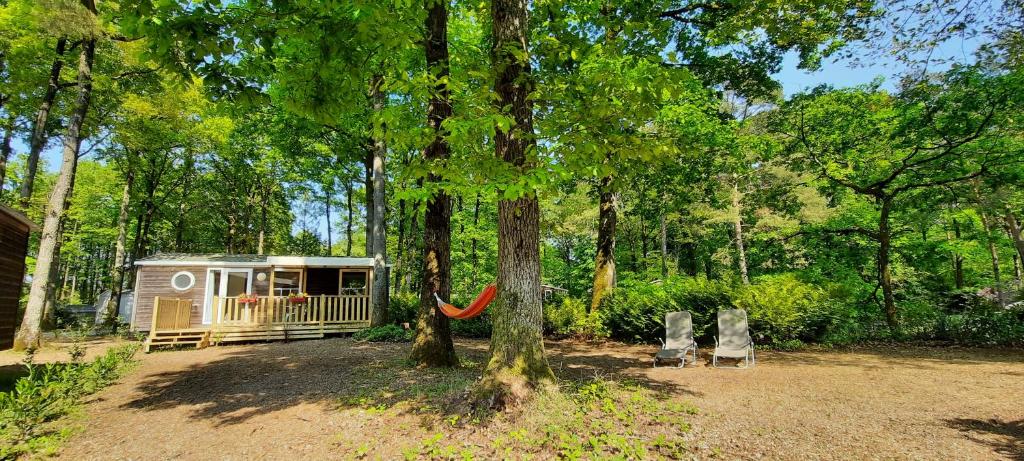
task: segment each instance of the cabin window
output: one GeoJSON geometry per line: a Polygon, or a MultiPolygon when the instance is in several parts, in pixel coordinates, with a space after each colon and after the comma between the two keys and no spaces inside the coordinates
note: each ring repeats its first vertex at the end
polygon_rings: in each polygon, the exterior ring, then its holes
{"type": "Polygon", "coordinates": [[[341,277],[341,295],[365,295],[367,286],[367,272],[363,271],[343,271],[341,277]]]}
{"type": "Polygon", "coordinates": [[[284,271],[280,270],[279,271],[275,271],[273,292],[275,296],[284,296],[301,293],[301,271],[295,270],[284,271]]]}
{"type": "Polygon", "coordinates": [[[195,277],[191,272],[185,271],[181,271],[174,274],[171,278],[171,284],[174,289],[180,291],[190,290],[195,284],[195,277]]]}
{"type": "Polygon", "coordinates": [[[338,295],[339,291],[339,269],[335,268],[307,268],[305,284],[307,293],[313,296],[323,295],[334,296],[338,295]]]}

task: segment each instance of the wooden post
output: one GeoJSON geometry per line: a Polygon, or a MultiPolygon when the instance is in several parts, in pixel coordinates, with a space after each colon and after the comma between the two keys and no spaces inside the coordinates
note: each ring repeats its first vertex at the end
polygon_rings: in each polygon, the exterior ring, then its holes
{"type": "Polygon", "coordinates": [[[152,313],[151,325],[150,336],[154,336],[157,329],[157,321],[158,311],[160,303],[160,297],[156,296],[154,299],[154,303],[152,313]]]}

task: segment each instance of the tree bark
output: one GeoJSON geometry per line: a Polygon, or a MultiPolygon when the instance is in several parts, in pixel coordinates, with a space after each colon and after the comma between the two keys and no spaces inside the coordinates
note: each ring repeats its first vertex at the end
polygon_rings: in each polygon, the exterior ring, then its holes
{"type": "Polygon", "coordinates": [[[744,243],[744,239],[742,217],[742,195],[739,189],[738,180],[734,178],[732,197],[733,210],[735,214],[734,219],[735,241],[737,251],[738,263],[742,283],[746,286],[750,284],[748,273],[746,254],[744,243]]]}
{"type": "Polygon", "coordinates": [[[988,214],[979,207],[978,211],[985,231],[986,238],[986,242],[991,261],[995,295],[1000,306],[1006,305],[1003,296],[1000,267],[999,254],[995,239],[993,228],[993,223],[988,214]]]}
{"type": "Polygon", "coordinates": [[[662,278],[668,278],[668,268],[667,257],[668,251],[667,228],[665,211],[662,211],[660,218],[660,233],[661,255],[661,274],[662,278]]]}
{"type": "Polygon", "coordinates": [[[118,233],[115,244],[114,259],[111,272],[111,293],[104,317],[105,322],[113,328],[116,328],[116,322],[124,283],[126,251],[131,192],[134,181],[134,173],[129,172],[126,176],[121,199],[117,225],[118,233]]]}
{"type": "Polygon", "coordinates": [[[880,199],[881,205],[878,232],[879,249],[877,262],[879,282],[883,292],[883,306],[887,324],[894,335],[900,336],[900,328],[897,308],[895,304],[890,267],[891,249],[891,232],[889,220],[891,212],[893,198],[888,196],[880,199]]]}
{"type": "MultiPolygon", "coordinates": [[[[965,284],[963,266],[964,259],[962,254],[957,251],[953,251],[953,258],[954,280],[956,289],[961,290],[964,288],[965,284]]],[[[952,218],[953,236],[959,242],[961,238],[961,230],[957,218],[952,218]]]]}
{"type": "Polygon", "coordinates": [[[20,204],[23,209],[27,209],[33,192],[34,182],[38,166],[40,155],[46,143],[46,127],[50,111],[60,88],[60,75],[64,64],[63,59],[68,39],[62,37],[58,39],[56,46],[56,56],[51,66],[47,87],[35,117],[30,143],[30,149],[26,164],[26,172],[21,186],[20,197],[20,204]]]}
{"type": "Polygon", "coordinates": [[[4,127],[4,134],[2,140],[0,143],[0,192],[2,192],[5,183],[8,161],[12,151],[12,141],[15,124],[15,117],[12,113],[8,118],[7,122],[4,127]]]}
{"type": "Polygon", "coordinates": [[[347,208],[346,229],[346,249],[345,256],[352,256],[353,226],[354,212],[353,195],[354,189],[350,181],[346,180],[345,182],[346,204],[347,208]]]}
{"type": "MultiPolygon", "coordinates": [[[[450,331],[449,319],[438,309],[435,299],[435,293],[445,299],[450,299],[451,277],[450,247],[451,243],[451,200],[445,190],[436,190],[427,201],[424,223],[424,247],[422,267],[423,271],[416,334],[411,356],[420,365],[433,367],[458,365],[450,331]]],[[[427,110],[428,126],[433,130],[434,138],[424,152],[424,158],[428,163],[447,159],[450,151],[443,124],[452,114],[447,78],[449,74],[449,58],[447,32],[447,0],[423,0],[427,12],[425,50],[427,68],[436,80],[427,110]]],[[[432,173],[426,179],[428,190],[432,188],[429,183],[438,183],[443,178],[432,173]]]]}
{"type": "MultiPolygon", "coordinates": [[[[92,70],[96,40],[90,37],[82,42],[78,67],[78,94],[64,139],[61,169],[47,206],[34,275],[29,297],[21,327],[15,340],[14,348],[20,350],[39,347],[40,328],[45,300],[46,286],[54,262],[55,248],[60,237],[59,232],[60,223],[73,185],[81,142],[81,131],[90,103],[92,87],[92,70]]],[[[94,0],[83,0],[83,4],[94,14],[96,13],[94,0]]]]}
{"type": "Polygon", "coordinates": [[[596,246],[595,267],[590,308],[591,311],[597,311],[604,297],[611,293],[617,283],[617,276],[615,255],[618,197],[616,193],[612,188],[613,177],[607,176],[602,178],[599,188],[600,195],[599,206],[599,222],[596,246]]]}
{"type": "Polygon", "coordinates": [[[325,192],[325,212],[326,216],[327,250],[327,256],[332,256],[333,250],[333,242],[331,220],[331,193],[328,188],[325,192]]]}
{"type": "MultiPolygon", "coordinates": [[[[373,257],[373,239],[374,211],[375,211],[373,203],[374,193],[373,170],[374,148],[374,141],[371,139],[367,147],[366,156],[364,160],[365,174],[365,179],[364,183],[365,195],[365,257],[373,257]]],[[[371,93],[371,100],[373,95],[371,93]]]]}
{"type": "Polygon", "coordinates": [[[1024,260],[1024,234],[1024,230],[1020,222],[1008,207],[1007,208],[1004,215],[1004,219],[1007,231],[1011,240],[1013,243],[1019,259],[1024,260]]]}
{"type": "MultiPolygon", "coordinates": [[[[535,389],[554,387],[554,377],[545,357],[542,333],[543,314],[542,310],[538,199],[532,190],[526,190],[518,198],[500,200],[498,206],[498,252],[497,297],[492,308],[493,326],[489,360],[477,391],[478,397],[486,399],[493,408],[513,405],[525,398],[535,389]]],[[[511,169],[523,172],[534,164],[526,156],[536,151],[530,94],[534,86],[528,57],[529,21],[528,0],[492,0],[491,5],[493,46],[491,51],[493,68],[496,80],[494,85],[497,109],[513,122],[507,131],[497,130],[494,140],[497,157],[507,163],[511,169]]]]}
{"type": "Polygon", "coordinates": [[[472,264],[471,275],[471,286],[475,288],[478,286],[477,281],[479,270],[479,264],[477,250],[478,240],[476,237],[479,221],[480,201],[480,193],[477,191],[474,207],[473,227],[474,231],[471,241],[470,259],[472,264]]]}
{"type": "MultiPolygon", "coordinates": [[[[379,128],[374,130],[377,134],[373,135],[372,181],[373,191],[372,248],[374,283],[373,291],[371,325],[380,326],[388,323],[388,275],[386,269],[386,189],[385,163],[386,149],[384,138],[385,126],[381,120],[379,128]]],[[[375,75],[371,84],[371,94],[374,114],[381,115],[384,109],[385,101],[385,95],[383,91],[383,76],[375,75]]]]}
{"type": "Polygon", "coordinates": [[[406,207],[406,203],[405,199],[400,199],[398,209],[398,225],[397,254],[396,261],[394,265],[394,282],[393,293],[401,293],[403,288],[403,280],[402,275],[405,270],[406,259],[407,255],[405,249],[406,233],[405,229],[406,207]]]}

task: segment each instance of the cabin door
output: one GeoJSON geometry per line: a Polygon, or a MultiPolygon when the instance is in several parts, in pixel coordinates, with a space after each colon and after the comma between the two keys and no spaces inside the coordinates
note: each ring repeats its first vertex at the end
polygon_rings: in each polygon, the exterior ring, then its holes
{"type": "Polygon", "coordinates": [[[252,293],[252,277],[253,273],[252,269],[208,269],[205,305],[203,315],[203,324],[211,324],[215,314],[213,302],[214,295],[221,298],[230,297],[236,297],[245,294],[252,293]]]}

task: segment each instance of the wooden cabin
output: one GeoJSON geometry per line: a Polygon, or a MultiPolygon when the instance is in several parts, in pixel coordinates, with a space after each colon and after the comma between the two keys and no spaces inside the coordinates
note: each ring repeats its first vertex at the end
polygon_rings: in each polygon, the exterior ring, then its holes
{"type": "Polygon", "coordinates": [[[4,205],[0,205],[0,350],[12,348],[18,317],[19,303],[24,283],[25,273],[25,262],[30,232],[39,228],[22,214],[4,205]]]}
{"type": "Polygon", "coordinates": [[[131,326],[138,331],[148,332],[146,350],[158,345],[193,345],[197,347],[235,341],[278,340],[322,337],[326,334],[352,332],[369,326],[373,285],[373,258],[203,254],[159,254],[135,261],[137,270],[131,326]]]}

